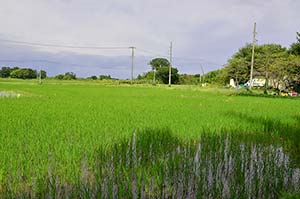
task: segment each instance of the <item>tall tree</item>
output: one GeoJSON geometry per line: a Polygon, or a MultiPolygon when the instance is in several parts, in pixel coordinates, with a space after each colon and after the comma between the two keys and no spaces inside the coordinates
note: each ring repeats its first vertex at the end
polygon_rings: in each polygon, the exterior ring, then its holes
{"type": "MultiPolygon", "coordinates": [[[[269,69],[276,59],[282,57],[287,56],[286,51],[287,50],[280,45],[274,44],[264,44],[266,45],[256,46],[255,53],[254,73],[254,77],[263,77],[268,78],[269,69]]],[[[233,56],[228,62],[227,66],[225,67],[224,72],[227,73],[228,79],[234,79],[238,84],[247,82],[249,80],[250,70],[251,56],[252,54],[251,49],[251,45],[248,44],[237,52],[233,56]]]]}
{"type": "Polygon", "coordinates": [[[158,69],[162,67],[166,67],[170,66],[170,63],[167,59],[163,58],[154,58],[156,59],[152,59],[149,64],[151,65],[152,69],[157,71],[158,69]]]}
{"type": "Polygon", "coordinates": [[[5,78],[9,77],[11,72],[11,68],[9,67],[2,67],[0,71],[0,76],[1,78],[5,78]]]}
{"type": "Polygon", "coordinates": [[[290,54],[299,56],[300,54],[300,32],[295,33],[298,35],[296,36],[297,42],[292,44],[291,45],[289,51],[290,54]]]}
{"type": "Polygon", "coordinates": [[[273,44],[265,44],[259,47],[261,47],[261,50],[259,54],[258,55],[258,59],[259,71],[257,71],[261,77],[264,77],[266,81],[265,84],[265,93],[267,93],[267,90],[269,82],[270,76],[269,78],[271,72],[277,72],[275,71],[271,71],[271,67],[276,63],[276,60],[281,59],[287,57],[286,48],[282,47],[281,45],[273,44]]]}
{"type": "Polygon", "coordinates": [[[13,78],[28,79],[33,79],[37,77],[37,71],[29,68],[20,68],[22,69],[17,69],[12,71],[10,75],[13,78]]]}
{"type": "MultiPolygon", "coordinates": [[[[165,84],[167,84],[169,80],[169,67],[165,66],[164,67],[160,67],[157,71],[157,73],[156,77],[160,80],[165,84]]],[[[171,72],[171,83],[173,84],[177,84],[179,82],[179,78],[178,69],[172,67],[171,72]]]]}

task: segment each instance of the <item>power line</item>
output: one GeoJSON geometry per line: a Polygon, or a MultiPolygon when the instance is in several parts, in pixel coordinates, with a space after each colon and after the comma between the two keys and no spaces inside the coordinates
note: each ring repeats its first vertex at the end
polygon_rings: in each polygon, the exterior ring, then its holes
{"type": "Polygon", "coordinates": [[[190,58],[184,58],[178,57],[174,57],[174,59],[183,60],[183,63],[190,64],[205,64],[218,65],[222,65],[222,64],[214,62],[209,61],[209,60],[204,59],[200,59],[194,58],[196,59],[190,58]],[[186,61],[188,62],[185,62],[186,61]]]}
{"type": "MultiPolygon", "coordinates": [[[[32,46],[49,47],[63,48],[80,49],[91,49],[110,50],[114,50],[131,49],[131,47],[117,46],[85,46],[67,45],[63,45],[46,43],[34,42],[21,41],[13,40],[0,39],[0,41],[10,43],[14,43],[19,44],[32,46]]],[[[216,63],[208,61],[208,60],[201,58],[181,57],[177,57],[177,56],[173,58],[176,59],[190,61],[197,61],[197,63],[206,63],[210,64],[221,65],[221,64],[216,63]]],[[[138,50],[152,55],[155,56],[167,58],[169,57],[169,55],[160,53],[145,49],[141,48],[138,48],[138,50]]]]}
{"type": "MultiPolygon", "coordinates": [[[[54,64],[65,65],[79,67],[87,67],[87,65],[92,65],[94,64],[89,64],[85,65],[74,63],[70,63],[54,61],[46,60],[7,60],[4,59],[0,60],[0,62],[5,63],[5,62],[16,63],[31,63],[29,62],[43,63],[54,64]]],[[[95,64],[95,67],[98,67],[106,69],[111,69],[111,67],[97,66],[95,64]]],[[[128,68],[126,67],[121,67],[124,68],[128,68]]]]}
{"type": "Polygon", "coordinates": [[[156,52],[149,50],[144,49],[142,48],[138,48],[138,50],[149,54],[154,56],[163,57],[169,57],[169,55],[168,54],[164,54],[156,52]]]}
{"type": "Polygon", "coordinates": [[[111,50],[115,50],[128,49],[131,47],[117,46],[84,46],[66,45],[52,44],[46,43],[32,42],[18,41],[14,40],[10,40],[0,39],[0,41],[9,43],[13,43],[25,45],[32,46],[49,47],[64,48],[81,49],[94,49],[111,50]]]}

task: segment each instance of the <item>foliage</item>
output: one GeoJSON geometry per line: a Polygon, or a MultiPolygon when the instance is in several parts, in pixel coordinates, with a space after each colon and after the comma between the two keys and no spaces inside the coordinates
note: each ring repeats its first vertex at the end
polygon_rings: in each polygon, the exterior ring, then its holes
{"type": "MultiPolygon", "coordinates": [[[[152,71],[149,71],[138,76],[137,79],[140,80],[144,80],[153,82],[154,78],[154,74],[155,76],[156,82],[160,82],[166,84],[168,84],[169,80],[169,70],[170,64],[168,60],[164,58],[156,58],[152,60],[151,60],[149,64],[151,65],[152,69],[152,71]]],[[[179,83],[179,78],[178,69],[172,67],[171,72],[171,82],[172,84],[176,84],[179,83]]]]}
{"type": "Polygon", "coordinates": [[[23,68],[14,70],[10,73],[10,77],[14,78],[25,79],[32,79],[37,78],[37,71],[29,68],[23,68]]]}
{"type": "Polygon", "coordinates": [[[60,75],[56,75],[54,78],[59,80],[63,80],[64,79],[64,75],[62,74],[58,74],[60,75]]]}
{"type": "MultiPolygon", "coordinates": [[[[255,60],[253,72],[253,77],[262,77],[266,79],[274,78],[278,78],[282,79],[285,74],[282,69],[282,64],[288,57],[287,50],[283,47],[279,45],[275,44],[263,44],[265,45],[255,46],[255,60]]],[[[251,57],[252,55],[252,45],[248,44],[242,48],[236,53],[233,56],[228,62],[227,66],[224,69],[225,75],[227,80],[234,79],[237,84],[243,84],[250,80],[251,57]]]]}
{"type": "Polygon", "coordinates": [[[63,79],[66,80],[75,80],[76,78],[76,74],[72,72],[66,72],[63,79]]]}
{"type": "Polygon", "coordinates": [[[154,58],[156,59],[152,59],[149,64],[151,65],[152,69],[152,70],[156,70],[156,72],[159,68],[163,67],[167,67],[170,66],[170,63],[167,59],[163,58],[154,58]]]}
{"type": "Polygon", "coordinates": [[[300,34],[298,31],[297,34],[297,42],[292,44],[290,47],[289,52],[290,54],[300,56],[300,34]]]}
{"type": "MultiPolygon", "coordinates": [[[[165,66],[163,67],[161,67],[157,70],[156,75],[157,79],[161,80],[164,84],[168,84],[169,80],[169,67],[165,66]]],[[[171,70],[171,83],[173,84],[177,84],[179,82],[179,78],[178,69],[172,67],[171,70]]]]}
{"type": "Polygon", "coordinates": [[[101,80],[108,79],[112,79],[110,75],[100,75],[99,78],[101,80]]]}
{"type": "Polygon", "coordinates": [[[20,69],[17,67],[12,67],[14,68],[6,67],[2,67],[0,71],[0,77],[2,78],[6,78],[10,77],[11,72],[14,70],[20,69]]]}
{"type": "Polygon", "coordinates": [[[200,75],[198,74],[194,75],[190,74],[179,74],[179,84],[192,85],[198,84],[200,80],[200,75]]]}
{"type": "MultiPolygon", "coordinates": [[[[24,79],[32,79],[37,78],[38,74],[39,76],[39,71],[34,70],[29,68],[25,68],[11,67],[2,67],[0,71],[0,77],[3,78],[8,78],[8,77],[24,79]]],[[[42,70],[41,71],[41,78],[43,79],[47,77],[47,75],[46,71],[42,70]]]]}
{"type": "Polygon", "coordinates": [[[63,76],[63,74],[56,75],[55,78],[55,79],[64,80],[75,80],[76,78],[76,74],[72,72],[66,72],[63,76]]]}
{"type": "Polygon", "coordinates": [[[215,71],[211,71],[205,74],[204,77],[202,77],[203,80],[202,81],[206,83],[213,84],[219,84],[221,79],[220,74],[221,76],[221,70],[213,70],[215,71]]]}
{"type": "Polygon", "coordinates": [[[37,73],[38,76],[40,72],[41,74],[41,78],[43,79],[47,78],[47,72],[43,70],[39,71],[37,71],[38,75],[37,73]]]}
{"type": "Polygon", "coordinates": [[[296,43],[294,43],[290,46],[289,53],[293,55],[297,55],[300,56],[300,42],[296,43]]]}
{"type": "MultiPolygon", "coordinates": [[[[156,73],[156,71],[149,71],[142,74],[143,75],[138,75],[137,80],[144,80],[149,83],[150,82],[154,83],[153,82],[154,78],[154,73],[156,73]]],[[[156,83],[161,81],[156,77],[156,83]]]]}
{"type": "Polygon", "coordinates": [[[88,79],[97,80],[98,79],[96,75],[95,77],[93,74],[93,76],[86,78],[88,79]]]}

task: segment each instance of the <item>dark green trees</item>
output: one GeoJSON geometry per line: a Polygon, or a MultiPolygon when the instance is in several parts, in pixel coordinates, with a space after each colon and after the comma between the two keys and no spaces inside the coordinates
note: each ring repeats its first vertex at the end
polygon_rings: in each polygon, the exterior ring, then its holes
{"type": "Polygon", "coordinates": [[[76,78],[76,74],[72,72],[67,72],[63,75],[64,74],[60,74],[54,77],[57,79],[62,80],[75,80],[76,78]]]}
{"type": "Polygon", "coordinates": [[[23,68],[21,69],[17,69],[12,71],[10,75],[10,77],[14,78],[25,79],[32,79],[37,78],[37,72],[38,71],[27,68],[23,68]]]}
{"type": "Polygon", "coordinates": [[[14,68],[8,67],[2,67],[0,70],[0,78],[6,78],[10,77],[11,72],[20,68],[16,67],[12,67],[14,68]]]}
{"type": "MultiPolygon", "coordinates": [[[[164,83],[164,84],[168,84],[169,80],[169,67],[165,66],[163,67],[161,67],[157,70],[156,75],[157,79],[162,80],[160,81],[164,83]]],[[[172,68],[171,71],[171,83],[173,84],[177,84],[179,81],[178,69],[176,68],[172,68]]]]}
{"type": "MultiPolygon", "coordinates": [[[[28,79],[34,79],[38,77],[39,73],[39,71],[29,68],[24,68],[12,67],[14,68],[6,67],[2,67],[0,71],[0,78],[7,78],[12,77],[10,78],[28,79]]],[[[43,79],[47,77],[47,75],[46,71],[42,70],[41,71],[41,78],[43,79]]]]}
{"type": "MultiPolygon", "coordinates": [[[[278,60],[286,58],[288,55],[286,49],[280,45],[274,44],[266,44],[264,45],[256,46],[255,51],[254,77],[263,77],[267,79],[271,76],[273,72],[277,71],[273,69],[278,60]]],[[[228,79],[234,79],[238,84],[242,84],[247,82],[250,78],[251,56],[252,55],[251,48],[252,48],[250,44],[248,44],[244,47],[238,50],[238,52],[234,54],[232,58],[228,60],[227,66],[223,69],[226,75],[224,76],[228,79]]]]}
{"type": "MultiPolygon", "coordinates": [[[[149,64],[150,64],[152,69],[156,74],[156,79],[165,84],[168,84],[169,80],[169,71],[170,63],[167,59],[163,58],[154,58],[156,59],[152,59],[149,64]]],[[[171,83],[173,84],[177,84],[179,81],[178,69],[172,67],[171,72],[171,83]]],[[[149,72],[145,74],[145,77],[150,75],[152,79],[153,76],[153,73],[151,72],[149,72]]]]}
{"type": "Polygon", "coordinates": [[[159,68],[163,67],[167,67],[170,66],[170,63],[167,59],[163,58],[154,58],[156,59],[152,59],[149,64],[151,65],[152,69],[152,70],[156,70],[156,72],[159,68]]]}
{"type": "Polygon", "coordinates": [[[289,52],[290,54],[299,56],[300,54],[300,34],[298,31],[297,33],[297,42],[292,44],[290,47],[289,52]]]}

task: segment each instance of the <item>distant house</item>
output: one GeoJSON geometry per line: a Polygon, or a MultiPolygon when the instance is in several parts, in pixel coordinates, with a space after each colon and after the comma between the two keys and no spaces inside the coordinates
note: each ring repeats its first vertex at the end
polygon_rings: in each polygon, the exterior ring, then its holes
{"type": "Polygon", "coordinates": [[[252,86],[255,87],[264,87],[266,82],[266,79],[262,78],[254,78],[252,81],[252,86]]]}
{"type": "MultiPolygon", "coordinates": [[[[255,87],[264,87],[266,82],[267,81],[263,78],[254,78],[252,81],[252,86],[255,87]]],[[[236,88],[238,85],[237,86],[235,82],[234,79],[230,79],[230,86],[236,88]]],[[[250,85],[250,81],[249,81],[244,84],[244,85],[249,87],[250,85]]]]}

